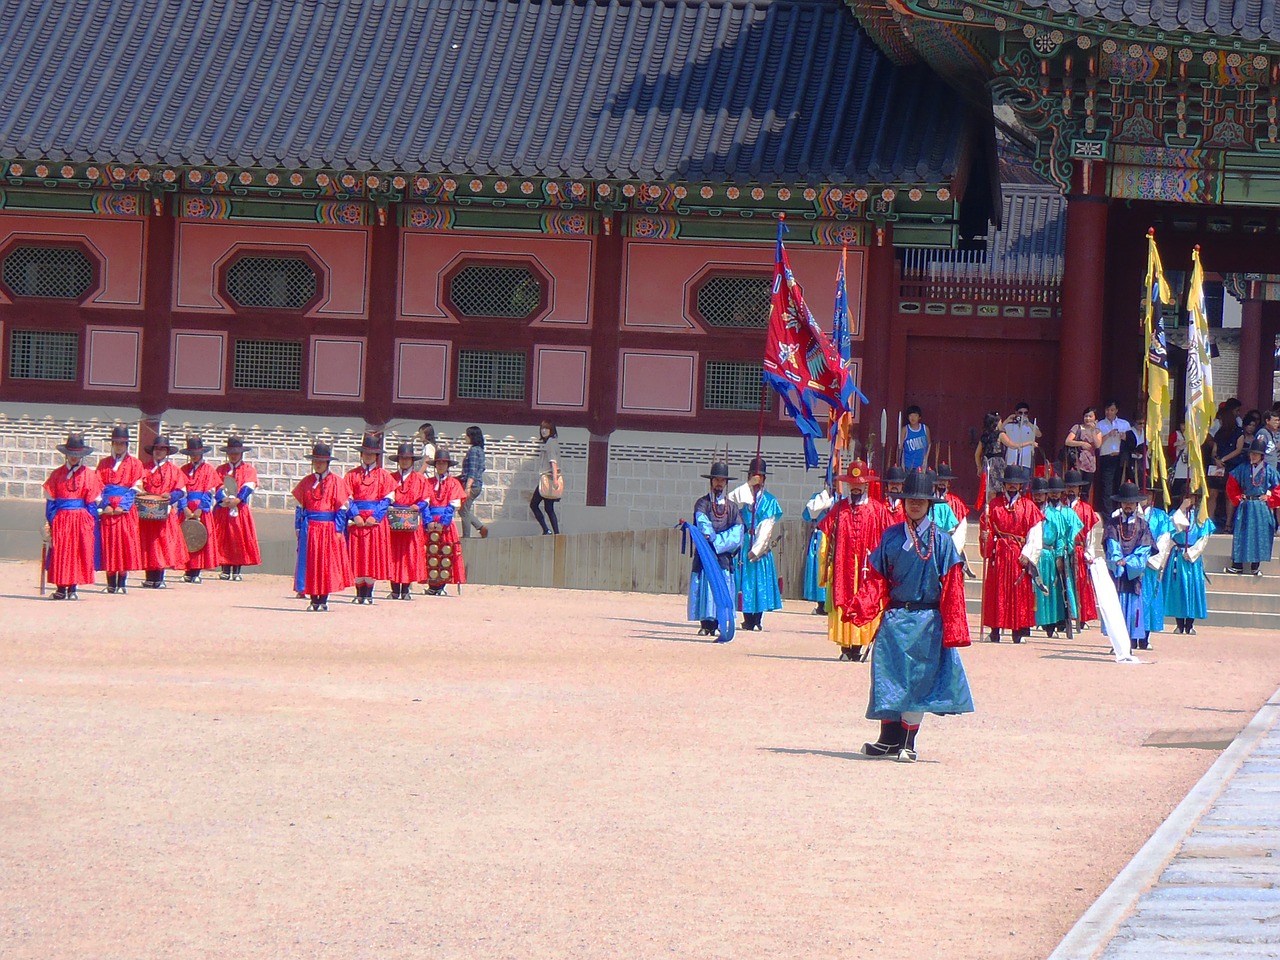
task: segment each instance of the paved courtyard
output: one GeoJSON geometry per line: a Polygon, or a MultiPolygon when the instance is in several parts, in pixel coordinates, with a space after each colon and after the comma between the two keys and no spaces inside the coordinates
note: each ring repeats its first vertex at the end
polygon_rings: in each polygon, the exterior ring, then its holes
{"type": "Polygon", "coordinates": [[[1114,665],[1096,630],[1076,640],[976,646],[964,653],[979,713],[924,723],[918,765],[863,761],[853,754],[875,730],[865,719],[866,666],[835,662],[819,621],[800,603],[726,647],[696,641],[679,598],[476,586],[455,597],[304,614],[282,577],[108,596],[89,591],[78,605],[35,600],[33,565],[0,562],[0,955],[9,958],[516,957],[662,957],[1045,958],[1278,686],[1280,646],[1271,632],[1203,629],[1198,637],[1159,637],[1146,666],[1114,665]]]}

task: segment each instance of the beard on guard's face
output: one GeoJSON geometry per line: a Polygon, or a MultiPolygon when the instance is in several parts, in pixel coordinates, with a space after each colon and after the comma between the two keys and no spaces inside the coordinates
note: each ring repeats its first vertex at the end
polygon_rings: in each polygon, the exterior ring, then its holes
{"type": "Polygon", "coordinates": [[[714,496],[719,497],[723,495],[727,487],[727,481],[723,479],[718,478],[710,480],[710,491],[714,496]]]}

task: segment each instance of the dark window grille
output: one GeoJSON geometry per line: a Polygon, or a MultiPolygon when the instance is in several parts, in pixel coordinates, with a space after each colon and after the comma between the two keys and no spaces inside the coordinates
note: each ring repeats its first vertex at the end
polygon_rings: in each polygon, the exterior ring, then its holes
{"type": "Polygon", "coordinates": [[[301,258],[242,257],[229,267],[226,274],[227,293],[237,306],[279,309],[302,309],[315,297],[317,290],[317,276],[312,266],[301,258]]]}
{"type": "Polygon", "coordinates": [[[3,270],[4,282],[16,296],[27,297],[79,300],[89,291],[93,283],[93,269],[90,260],[81,250],[68,247],[20,246],[13,249],[4,259],[3,270]]]}
{"type": "Polygon", "coordinates": [[[56,381],[75,381],[77,377],[79,346],[78,333],[14,330],[11,337],[9,375],[13,379],[51,380],[56,381]]]}
{"type": "Polygon", "coordinates": [[[449,297],[455,309],[462,317],[506,318],[525,319],[539,311],[543,305],[543,289],[533,271],[527,268],[477,264],[464,267],[450,279],[449,297]]]}
{"type": "Polygon", "coordinates": [[[302,344],[298,342],[278,341],[237,340],[235,346],[233,380],[234,387],[238,389],[286,391],[296,391],[301,389],[302,373],[302,344]]]}
{"type": "Polygon", "coordinates": [[[761,402],[761,368],[759,362],[708,361],[706,365],[704,388],[704,408],[714,410],[758,410],[761,402]]]}
{"type": "Polygon", "coordinates": [[[771,277],[731,274],[720,274],[707,277],[697,289],[696,306],[699,314],[710,326],[726,328],[764,328],[767,324],[770,310],[772,283],[771,277]]]}
{"type": "Polygon", "coordinates": [[[460,399],[482,399],[512,401],[525,400],[526,357],[524,353],[512,352],[462,349],[459,353],[457,394],[460,399]]]}

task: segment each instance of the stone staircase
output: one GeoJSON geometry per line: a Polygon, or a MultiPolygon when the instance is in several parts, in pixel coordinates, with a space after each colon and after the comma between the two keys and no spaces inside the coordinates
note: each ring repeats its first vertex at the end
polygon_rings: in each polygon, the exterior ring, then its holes
{"type": "MultiPolygon", "coordinates": [[[[1204,554],[1205,568],[1210,581],[1207,585],[1208,617],[1203,621],[1206,625],[1280,630],[1280,560],[1262,564],[1262,577],[1222,573],[1223,568],[1231,563],[1231,535],[1215,534],[1204,554]]],[[[967,607],[976,625],[981,611],[981,588],[978,580],[966,582],[967,607]]],[[[970,566],[980,578],[982,569],[982,561],[975,544],[966,544],[966,555],[970,566]]]]}

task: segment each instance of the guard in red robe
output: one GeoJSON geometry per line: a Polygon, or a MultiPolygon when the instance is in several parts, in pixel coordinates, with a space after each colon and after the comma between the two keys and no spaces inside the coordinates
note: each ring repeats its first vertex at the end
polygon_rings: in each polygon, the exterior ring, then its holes
{"type": "Polygon", "coordinates": [[[293,495],[299,504],[295,511],[295,528],[298,534],[298,556],[295,571],[295,591],[310,598],[309,612],[328,611],[328,598],[330,594],[347,588],[353,581],[350,559],[343,533],[347,522],[350,493],[345,480],[329,470],[332,454],[330,445],[316,442],[311,455],[312,471],[293,488],[293,495]]]}
{"type": "Polygon", "coordinates": [[[420,518],[418,526],[412,529],[393,529],[389,530],[391,557],[390,563],[391,599],[412,600],[412,584],[427,582],[425,547],[426,504],[428,481],[424,475],[415,469],[415,465],[421,458],[415,455],[414,443],[400,443],[397,452],[398,470],[390,475],[395,485],[392,494],[392,507],[416,509],[420,518]]]}
{"type": "Polygon", "coordinates": [[[54,600],[78,600],[77,585],[93,584],[95,577],[96,510],[102,495],[102,484],[98,474],[83,465],[82,460],[93,453],[80,434],[73,433],[57,449],[65,458],[64,464],[54,470],[43,486],[46,498],[46,537],[50,545],[47,561],[47,578],[55,585],[54,600]]]}
{"type": "Polygon", "coordinates": [[[242,437],[231,436],[223,450],[229,460],[217,468],[219,484],[215,496],[213,520],[221,553],[221,580],[242,581],[242,566],[255,566],[261,563],[260,551],[250,501],[258,483],[257,470],[243,459],[246,448],[242,437]]]}
{"type": "Polygon", "coordinates": [[[437,448],[434,462],[436,475],[428,480],[427,499],[428,518],[426,555],[428,588],[427,593],[434,596],[445,596],[447,583],[465,584],[465,571],[459,535],[454,524],[455,514],[465,498],[464,490],[459,480],[449,475],[449,469],[454,463],[447,449],[437,448]]]}
{"type": "Polygon", "coordinates": [[[197,584],[202,582],[202,571],[221,565],[220,547],[216,528],[212,518],[215,496],[220,484],[220,479],[214,468],[204,461],[204,454],[213,450],[205,445],[199,436],[189,436],[186,440],[186,447],[180,452],[190,460],[181,470],[184,476],[186,496],[184,520],[197,520],[204,525],[208,539],[202,548],[189,554],[184,582],[197,584]]]}
{"type": "Polygon", "coordinates": [[[345,477],[351,498],[346,530],[347,542],[356,589],[355,603],[373,605],[376,581],[391,579],[391,548],[387,513],[391,503],[391,493],[395,485],[389,473],[380,463],[383,452],[383,438],[381,434],[365,433],[359,451],[362,465],[349,470],[345,477]]]}
{"type": "Polygon", "coordinates": [[[847,497],[839,498],[817,526],[827,536],[820,560],[821,577],[829,588],[828,638],[840,647],[840,660],[861,662],[864,648],[871,645],[879,624],[878,617],[858,627],[852,623],[853,600],[861,586],[866,573],[867,558],[879,543],[884,531],[893,524],[889,507],[868,495],[868,485],[876,479],[868,465],[858,458],[850,464],[846,475],[836,478],[837,484],[847,485],[847,497]]]}
{"type": "Polygon", "coordinates": [[[184,569],[188,561],[188,553],[180,528],[185,498],[185,477],[181,470],[168,459],[171,451],[170,441],[165,436],[159,436],[145,449],[152,459],[151,465],[146,468],[141,487],[145,496],[163,499],[168,504],[161,504],[160,509],[165,510],[164,519],[150,519],[139,514],[139,528],[144,568],[146,575],[143,587],[163,590],[166,586],[164,578],[166,569],[184,569]]]}
{"type": "MultiPolygon", "coordinates": [[[[1032,570],[1030,561],[1024,561],[1022,554],[1032,528],[1043,522],[1043,514],[1025,493],[1025,487],[1030,481],[1029,472],[1015,464],[1005,468],[1003,480],[1004,493],[992,497],[983,519],[981,534],[984,557],[988,560],[986,580],[983,585],[983,623],[989,630],[987,641],[1000,643],[1000,629],[1010,629],[1014,643],[1022,643],[1035,623],[1036,606],[1033,581],[1038,579],[1038,571],[1032,570]]],[[[997,481],[993,475],[991,482],[994,491],[997,481]]]]}
{"type": "Polygon", "coordinates": [[[1096,596],[1089,572],[1089,565],[1094,558],[1103,556],[1101,535],[1103,527],[1100,518],[1084,494],[1089,484],[1078,470],[1068,470],[1063,478],[1067,491],[1067,502],[1082,522],[1083,529],[1077,536],[1074,549],[1075,561],[1075,581],[1079,606],[1079,619],[1077,629],[1085,630],[1089,621],[1098,619],[1096,596]]]}
{"type": "Polygon", "coordinates": [[[129,434],[126,426],[113,427],[111,438],[112,454],[99,460],[96,471],[103,486],[103,500],[99,509],[100,567],[106,574],[108,594],[127,594],[127,575],[143,566],[138,516],[135,502],[145,471],[142,461],[128,452],[129,434]]]}

